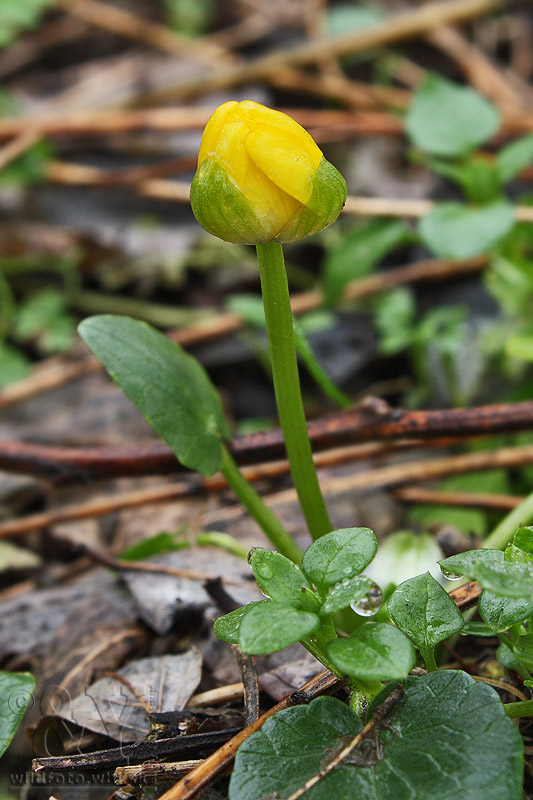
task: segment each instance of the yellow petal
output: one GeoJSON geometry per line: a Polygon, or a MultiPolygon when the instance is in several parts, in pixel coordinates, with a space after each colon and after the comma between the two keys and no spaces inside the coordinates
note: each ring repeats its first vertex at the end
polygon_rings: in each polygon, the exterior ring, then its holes
{"type": "Polygon", "coordinates": [[[246,150],[255,163],[275,185],[303,204],[307,203],[312,191],[312,180],[322,156],[316,161],[314,151],[307,146],[307,142],[301,137],[296,137],[291,132],[262,124],[249,133],[245,141],[246,150]]]}
{"type": "MultiPolygon", "coordinates": [[[[245,142],[250,133],[247,123],[243,121],[226,121],[219,130],[208,156],[216,158],[230,178],[253,206],[256,212],[264,221],[265,226],[272,230],[274,237],[300,207],[300,203],[275,185],[249,155],[245,142]]],[[[232,119],[238,116],[234,112],[230,109],[232,119]]]]}
{"type": "Polygon", "coordinates": [[[251,101],[244,101],[237,104],[239,108],[250,123],[251,127],[264,125],[278,129],[292,135],[301,142],[302,146],[307,147],[310,155],[314,162],[316,170],[323,155],[311,135],[298,123],[290,117],[282,112],[272,109],[251,101]]]}
{"type": "Polygon", "coordinates": [[[220,132],[225,124],[235,118],[235,112],[236,108],[239,104],[235,101],[228,101],[217,108],[208,121],[203,133],[198,158],[199,167],[207,157],[215,151],[216,145],[220,132]]]}

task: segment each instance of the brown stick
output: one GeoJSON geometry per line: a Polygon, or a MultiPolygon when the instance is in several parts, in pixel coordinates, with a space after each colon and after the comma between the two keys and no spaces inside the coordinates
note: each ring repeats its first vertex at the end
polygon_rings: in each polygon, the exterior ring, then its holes
{"type": "Polygon", "coordinates": [[[92,25],[125,37],[154,47],[165,52],[175,55],[186,55],[191,58],[210,63],[231,60],[225,49],[213,43],[202,40],[192,39],[180,35],[166,27],[137,16],[131,12],[106,3],[102,3],[97,0],[57,0],[58,4],[62,6],[67,12],[92,25]]]}
{"type": "Polygon", "coordinates": [[[289,48],[273,52],[247,63],[222,68],[208,77],[184,81],[172,89],[157,92],[158,99],[175,99],[262,79],[281,68],[306,65],[329,56],[340,56],[368,51],[374,48],[409,39],[426,33],[443,25],[461,22],[486,13],[499,5],[498,0],[448,0],[448,2],[435,2],[401,13],[395,14],[366,30],[351,32],[329,37],[309,40],[289,48]]]}
{"type": "MultiPolygon", "coordinates": [[[[330,497],[350,491],[366,491],[378,488],[391,488],[409,483],[441,478],[460,473],[502,467],[522,466],[533,463],[533,445],[514,448],[505,448],[492,452],[469,453],[457,456],[401,463],[373,469],[340,478],[328,478],[324,483],[324,493],[330,497]]],[[[105,500],[95,500],[6,521],[0,524],[0,540],[38,530],[60,522],[104,515],[118,509],[174,500],[196,491],[219,491],[227,485],[221,476],[203,479],[198,476],[192,481],[117,495],[105,500]]],[[[243,475],[251,482],[267,477],[273,477],[290,472],[288,462],[282,461],[255,468],[243,468],[243,475]]],[[[295,502],[295,494],[293,488],[265,497],[266,505],[272,505],[295,502]]],[[[337,463],[348,460],[353,456],[349,448],[337,451],[337,463]]],[[[315,463],[320,466],[321,459],[319,454],[314,456],[315,463]]],[[[330,464],[336,461],[328,454],[321,454],[327,457],[330,464]]],[[[122,570],[136,567],[121,566],[122,570]]],[[[107,564],[117,568],[117,564],[107,564]]]]}
{"type": "MultiPolygon", "coordinates": [[[[391,408],[386,402],[377,398],[368,399],[351,409],[322,419],[309,422],[308,429],[314,450],[320,450],[375,440],[411,438],[430,439],[453,436],[462,437],[532,429],[533,425],[533,401],[458,409],[411,411],[391,408]]],[[[61,483],[97,478],[172,473],[180,469],[170,448],[163,443],[139,449],[117,448],[89,449],[64,448],[8,441],[0,443],[0,468],[8,471],[39,476],[61,483]]],[[[284,454],[284,442],[279,428],[264,433],[252,434],[235,439],[230,450],[240,464],[257,463],[278,458],[284,454]]],[[[167,493],[172,488],[177,492],[182,491],[175,487],[166,487],[167,493]]]]}
{"type": "MultiPolygon", "coordinates": [[[[394,217],[421,218],[436,207],[437,203],[431,200],[378,198],[349,196],[341,213],[351,216],[394,217]]],[[[92,185],[105,186],[117,183],[117,179],[109,178],[104,170],[72,163],[55,161],[49,164],[46,169],[47,178],[53,182],[71,185],[92,185]]],[[[188,203],[190,199],[190,184],[172,180],[160,179],[140,180],[134,187],[135,191],[143,196],[163,201],[188,203]]],[[[515,206],[514,212],[517,221],[526,222],[533,222],[533,208],[526,206],[515,206]]]]}
{"type": "Polygon", "coordinates": [[[471,581],[453,590],[449,594],[459,608],[463,608],[472,605],[480,596],[483,588],[475,581],[471,581]]]}
{"type": "MultiPolygon", "coordinates": [[[[0,539],[24,534],[36,530],[43,529],[62,522],[102,516],[119,510],[175,500],[199,492],[217,492],[227,487],[227,483],[220,475],[206,480],[196,476],[190,480],[131,492],[115,493],[110,497],[69,505],[0,523],[0,539]]],[[[393,449],[403,449],[419,444],[415,442],[399,442],[394,445],[379,443],[373,443],[341,448],[313,455],[316,466],[328,466],[383,455],[393,449]]],[[[255,482],[260,480],[275,478],[289,473],[289,465],[287,461],[277,461],[253,467],[243,467],[243,473],[248,481],[255,482]]]]}
{"type": "Polygon", "coordinates": [[[115,782],[119,785],[141,785],[154,783],[171,778],[178,778],[185,774],[189,773],[192,769],[203,763],[204,759],[193,759],[195,760],[181,761],[177,762],[149,763],[118,767],[114,770],[115,782]]]}
{"type": "Polygon", "coordinates": [[[392,494],[402,502],[444,505],[469,508],[491,509],[505,511],[509,511],[517,507],[526,498],[521,496],[515,496],[479,493],[456,492],[430,489],[420,486],[411,486],[395,489],[392,494]]]}
{"type": "MultiPolygon", "coordinates": [[[[404,462],[370,470],[345,477],[328,479],[322,483],[325,497],[331,497],[348,492],[363,491],[401,486],[414,482],[420,482],[439,479],[457,474],[500,468],[508,468],[528,465],[533,463],[533,444],[528,446],[503,448],[490,452],[475,452],[435,459],[427,459],[411,462],[404,462]]],[[[270,496],[265,502],[272,504],[295,502],[295,493],[292,488],[270,496]]]]}

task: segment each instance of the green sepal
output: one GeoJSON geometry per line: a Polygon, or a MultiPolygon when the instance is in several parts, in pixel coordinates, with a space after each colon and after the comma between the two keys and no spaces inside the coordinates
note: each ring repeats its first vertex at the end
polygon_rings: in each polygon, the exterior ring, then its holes
{"type": "Polygon", "coordinates": [[[306,205],[300,209],[275,238],[276,242],[287,243],[297,241],[307,236],[315,234],[332,224],[338,217],[346,201],[347,195],[346,181],[336,168],[323,157],[313,178],[313,186],[311,195],[306,205]]]}
{"type": "Polygon", "coordinates": [[[271,240],[271,231],[266,229],[246,198],[230,178],[219,162],[212,158],[207,158],[197,170],[191,186],[190,199],[193,212],[200,225],[210,233],[225,241],[244,244],[261,244],[271,240]]]}

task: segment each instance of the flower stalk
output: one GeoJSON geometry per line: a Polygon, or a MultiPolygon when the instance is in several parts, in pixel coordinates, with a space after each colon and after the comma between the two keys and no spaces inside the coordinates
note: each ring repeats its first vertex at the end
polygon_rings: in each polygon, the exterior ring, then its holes
{"type": "Polygon", "coordinates": [[[292,476],[303,514],[312,537],[316,539],[332,530],[331,524],[319,484],[313,459],[301,394],[293,331],[292,315],[288,285],[282,247],[278,242],[257,245],[267,332],[270,351],[274,386],[279,416],[292,476]]]}

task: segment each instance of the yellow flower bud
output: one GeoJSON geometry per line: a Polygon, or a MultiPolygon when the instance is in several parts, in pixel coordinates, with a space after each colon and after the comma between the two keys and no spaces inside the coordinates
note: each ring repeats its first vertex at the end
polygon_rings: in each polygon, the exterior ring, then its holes
{"type": "Polygon", "coordinates": [[[199,153],[198,168],[191,187],[191,205],[198,222],[208,231],[226,241],[249,244],[263,244],[271,241],[292,242],[318,232],[335,221],[345,203],[347,192],[345,180],[325,158],[309,133],[287,115],[251,101],[237,102],[231,101],[223,104],[213,113],[205,128],[199,153]]]}

